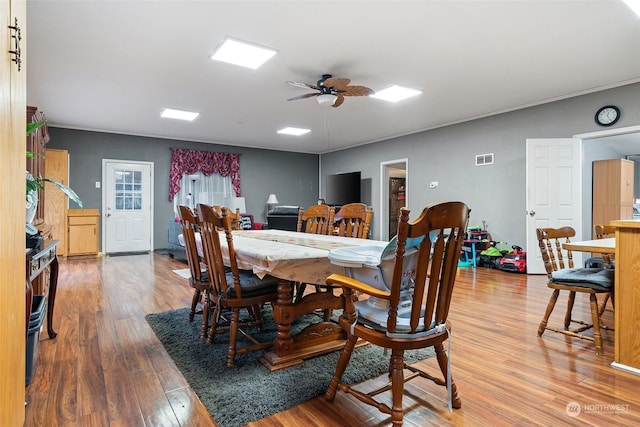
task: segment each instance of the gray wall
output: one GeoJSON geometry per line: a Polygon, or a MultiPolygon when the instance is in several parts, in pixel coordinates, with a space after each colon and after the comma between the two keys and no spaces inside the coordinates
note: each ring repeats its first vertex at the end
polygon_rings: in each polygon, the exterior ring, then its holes
{"type": "MultiPolygon", "coordinates": [[[[594,122],[595,111],[603,105],[615,104],[623,111],[616,128],[640,125],[640,83],[617,88],[427,131],[341,151],[321,155],[322,172],[321,182],[325,181],[326,175],[342,172],[361,171],[363,179],[367,179],[368,194],[363,194],[363,200],[370,200],[375,212],[380,206],[380,162],[408,157],[408,205],[414,218],[426,204],[443,200],[462,200],[472,208],[470,225],[481,225],[484,219],[494,239],[526,247],[526,182],[526,138],[565,138],[579,134],[604,130],[594,122]],[[495,153],[495,165],[475,167],[475,154],[495,153]],[[429,188],[430,181],[439,181],[439,186],[433,190],[429,188]]],[[[591,217],[591,161],[596,160],[594,153],[587,159],[585,185],[589,190],[588,203],[585,207],[585,220],[591,217]]],[[[378,238],[380,226],[374,222],[379,216],[374,215],[373,237],[378,238]]],[[[584,229],[590,230],[590,221],[584,229]]]]}
{"type": "Polygon", "coordinates": [[[51,139],[46,148],[66,149],[69,153],[70,186],[76,191],[83,201],[85,208],[98,208],[102,211],[102,189],[95,189],[95,181],[102,181],[102,159],[145,161],[154,163],[154,249],[165,248],[167,244],[167,222],[174,219],[173,204],[168,201],[168,191],[171,148],[182,148],[209,151],[240,153],[240,165],[241,191],[246,200],[247,212],[254,214],[255,220],[264,222],[266,217],[266,199],[271,192],[276,194],[280,204],[307,206],[317,203],[319,167],[317,155],[265,150],[153,138],[74,130],[49,127],[51,139]]]}
{"type": "MultiPolygon", "coordinates": [[[[362,173],[362,200],[378,211],[380,204],[380,162],[408,157],[408,206],[415,217],[426,204],[447,199],[464,200],[472,209],[470,225],[482,225],[483,219],[495,239],[526,247],[526,182],[526,138],[562,138],[605,129],[595,124],[593,115],[602,105],[615,104],[621,108],[622,116],[615,128],[640,125],[640,87],[639,83],[427,131],[327,154],[321,156],[322,173],[320,179],[324,183],[328,174],[357,171],[362,173]],[[475,154],[495,153],[495,165],[479,167],[474,166],[475,154]],[[439,187],[429,190],[430,181],[439,181],[439,187]]],[[[155,170],[155,248],[166,247],[166,224],[173,216],[172,204],[167,200],[170,147],[241,153],[242,195],[247,198],[247,211],[255,214],[258,221],[264,219],[268,193],[277,193],[280,204],[308,206],[316,203],[318,196],[318,156],[312,155],[160,139],[51,128],[51,141],[47,147],[66,149],[70,152],[70,184],[83,199],[87,208],[101,208],[101,190],[95,188],[95,181],[101,181],[101,162],[103,158],[126,160],[153,161],[155,170]]],[[[614,158],[614,154],[585,142],[585,162],[583,178],[584,207],[583,228],[589,234],[591,225],[591,161],[603,158],[614,158]]],[[[380,235],[375,213],[372,228],[374,239],[380,235]]]]}

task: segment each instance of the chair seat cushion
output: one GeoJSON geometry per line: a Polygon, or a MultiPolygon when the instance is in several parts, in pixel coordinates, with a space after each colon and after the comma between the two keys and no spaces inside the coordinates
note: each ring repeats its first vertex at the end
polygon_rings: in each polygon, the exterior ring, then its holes
{"type": "MultiPolygon", "coordinates": [[[[261,279],[251,271],[247,270],[239,270],[239,279],[243,297],[254,296],[261,295],[277,291],[277,284],[279,279],[275,277],[267,275],[261,279]]],[[[233,287],[233,275],[231,271],[227,271],[226,274],[226,279],[229,287],[228,292],[230,297],[236,297],[233,287]]]]}
{"type": "Polygon", "coordinates": [[[614,285],[614,269],[590,268],[571,268],[569,269],[564,269],[552,272],[551,283],[571,283],[580,286],[593,289],[600,289],[605,290],[612,289],[614,285]]]}

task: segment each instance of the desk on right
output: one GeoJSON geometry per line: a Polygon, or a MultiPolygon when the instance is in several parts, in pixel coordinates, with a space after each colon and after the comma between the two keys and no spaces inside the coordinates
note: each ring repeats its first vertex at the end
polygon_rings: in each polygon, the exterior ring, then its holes
{"type": "Polygon", "coordinates": [[[615,258],[616,262],[615,285],[615,353],[613,367],[631,372],[640,375],[640,335],[638,327],[640,323],[640,287],[638,283],[640,276],[640,220],[616,220],[609,224],[616,227],[616,239],[615,258]]]}

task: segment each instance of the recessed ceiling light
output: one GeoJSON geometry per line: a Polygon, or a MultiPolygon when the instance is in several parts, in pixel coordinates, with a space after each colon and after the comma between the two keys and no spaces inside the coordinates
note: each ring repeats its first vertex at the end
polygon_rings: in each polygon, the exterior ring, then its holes
{"type": "Polygon", "coordinates": [[[177,110],[168,108],[165,108],[161,114],[161,117],[165,118],[169,118],[189,121],[193,121],[200,113],[181,110],[177,110]]]}
{"type": "Polygon", "coordinates": [[[392,102],[396,102],[418,95],[422,93],[422,91],[396,85],[393,85],[385,89],[378,91],[373,95],[371,97],[380,99],[392,102]]]}
{"type": "Polygon", "coordinates": [[[200,113],[196,113],[192,111],[176,110],[169,108],[165,108],[159,116],[167,119],[171,119],[186,120],[191,121],[200,115],[200,113]]]}
{"type": "Polygon", "coordinates": [[[307,133],[310,132],[310,129],[306,129],[290,127],[286,127],[277,131],[277,133],[281,134],[285,134],[299,136],[307,133]]]}
{"type": "Polygon", "coordinates": [[[276,54],[275,50],[227,37],[214,53],[211,57],[211,59],[245,67],[253,69],[257,69],[269,59],[276,54]]]}
{"type": "Polygon", "coordinates": [[[634,12],[640,17],[640,0],[623,0],[626,5],[634,12]]]}

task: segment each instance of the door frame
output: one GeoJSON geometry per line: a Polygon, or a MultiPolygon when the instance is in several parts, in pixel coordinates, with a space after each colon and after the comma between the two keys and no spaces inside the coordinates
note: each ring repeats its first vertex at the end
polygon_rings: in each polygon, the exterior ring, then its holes
{"type": "MultiPolygon", "coordinates": [[[[106,184],[107,168],[107,163],[117,163],[150,166],[149,198],[150,206],[149,231],[150,241],[150,252],[154,251],[154,167],[154,163],[146,161],[125,160],[115,159],[106,159],[102,158],[102,183],[106,184]]],[[[103,216],[107,216],[107,185],[100,185],[102,189],[101,194],[101,211],[103,216]]],[[[105,220],[101,217],[101,244],[102,252],[106,253],[107,225],[105,220]]]]}
{"type": "Polygon", "coordinates": [[[409,206],[409,171],[408,158],[398,159],[380,162],[380,186],[379,221],[379,231],[378,240],[388,240],[389,217],[388,213],[389,209],[389,178],[391,177],[390,172],[391,169],[405,169],[405,206],[409,206]]]}

